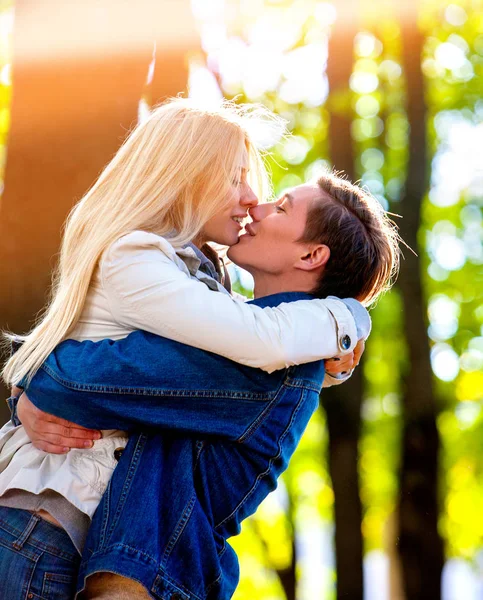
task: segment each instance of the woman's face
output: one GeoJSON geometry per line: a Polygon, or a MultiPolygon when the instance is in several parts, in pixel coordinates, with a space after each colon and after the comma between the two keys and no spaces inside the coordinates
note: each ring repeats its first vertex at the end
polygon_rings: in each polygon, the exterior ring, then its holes
{"type": "Polygon", "coordinates": [[[245,151],[242,158],[237,178],[232,183],[230,191],[228,196],[223,203],[222,207],[204,226],[200,235],[200,239],[195,242],[200,246],[207,242],[214,242],[222,245],[231,246],[237,243],[241,232],[243,228],[243,221],[247,218],[249,209],[255,207],[258,203],[258,199],[247,181],[248,159],[248,153],[245,151]]]}

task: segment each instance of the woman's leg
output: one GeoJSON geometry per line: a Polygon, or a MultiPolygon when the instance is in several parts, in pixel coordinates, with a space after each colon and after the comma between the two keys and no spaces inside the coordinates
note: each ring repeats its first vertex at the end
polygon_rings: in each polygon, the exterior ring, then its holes
{"type": "Polygon", "coordinates": [[[62,529],[44,520],[37,515],[25,510],[4,507],[0,507],[0,597],[10,600],[38,599],[47,600],[72,600],[75,593],[77,574],[80,557],[66,532],[62,529]]]}

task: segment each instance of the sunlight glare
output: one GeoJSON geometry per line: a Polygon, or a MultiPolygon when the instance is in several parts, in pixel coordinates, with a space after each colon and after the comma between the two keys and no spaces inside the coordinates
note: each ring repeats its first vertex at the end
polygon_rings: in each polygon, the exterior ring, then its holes
{"type": "Polygon", "coordinates": [[[460,313],[460,305],[444,294],[436,294],[429,299],[428,314],[430,320],[430,324],[428,332],[430,337],[433,341],[444,341],[454,336],[458,329],[458,321],[460,313]]]}
{"type": "Polygon", "coordinates": [[[461,239],[448,234],[435,235],[431,241],[429,250],[439,264],[445,269],[449,271],[455,271],[460,269],[464,266],[466,259],[465,247],[461,239]]]}
{"type": "Polygon", "coordinates": [[[450,70],[453,70],[462,67],[467,61],[463,50],[452,43],[448,42],[442,42],[437,48],[435,52],[435,58],[442,66],[450,70]]]}
{"type": "Polygon", "coordinates": [[[290,104],[304,103],[310,107],[320,106],[324,103],[328,95],[329,90],[327,77],[325,73],[328,53],[327,42],[315,42],[302,47],[298,48],[286,54],[283,58],[283,74],[286,79],[281,86],[279,92],[281,98],[290,104]]]}
{"type": "Polygon", "coordinates": [[[463,7],[459,6],[455,4],[449,4],[446,8],[444,13],[446,21],[450,24],[454,26],[461,26],[466,22],[467,18],[467,14],[463,7]]]}
{"type": "Polygon", "coordinates": [[[380,104],[378,100],[373,96],[369,95],[362,95],[356,102],[355,106],[355,110],[358,115],[363,118],[368,118],[376,116],[380,110],[380,104]]]}
{"type": "Polygon", "coordinates": [[[213,74],[210,70],[203,66],[192,64],[190,67],[188,82],[189,97],[195,99],[198,105],[208,108],[219,106],[222,99],[223,95],[213,74]]]}
{"type": "Polygon", "coordinates": [[[296,44],[300,35],[300,31],[303,24],[304,15],[304,11],[284,10],[272,11],[268,14],[259,16],[251,27],[248,34],[248,39],[249,43],[260,48],[264,48],[269,49],[274,52],[283,52],[288,50],[296,44]]]}
{"type": "Polygon", "coordinates": [[[366,57],[377,56],[381,53],[382,49],[382,44],[372,33],[366,32],[359,32],[354,39],[354,47],[356,55],[362,57],[366,57]]]}
{"type": "Polygon", "coordinates": [[[368,148],[362,152],[361,157],[361,161],[362,165],[366,171],[378,171],[383,167],[384,163],[384,154],[380,149],[376,148],[368,148]]]}
{"type": "Polygon", "coordinates": [[[216,19],[222,20],[223,18],[225,7],[225,0],[191,0],[191,6],[194,17],[200,21],[212,21],[216,19]]]}
{"type": "Polygon", "coordinates": [[[459,372],[459,357],[452,347],[447,344],[442,343],[438,343],[431,349],[431,363],[434,374],[441,380],[447,382],[453,381],[457,376],[459,372]]]}
{"type": "Polygon", "coordinates": [[[305,159],[307,154],[311,147],[307,139],[301,136],[292,136],[286,140],[281,151],[283,157],[287,163],[294,165],[301,164],[305,159]]]}
{"type": "Polygon", "coordinates": [[[356,72],[351,75],[350,80],[350,86],[352,90],[356,93],[361,94],[369,94],[375,91],[378,87],[379,83],[379,79],[377,75],[373,73],[361,72],[356,72]]]}
{"type": "Polygon", "coordinates": [[[317,2],[314,8],[313,13],[315,17],[319,22],[323,26],[329,26],[336,22],[337,16],[337,11],[336,7],[332,4],[328,2],[317,2]]]}
{"type": "Polygon", "coordinates": [[[4,65],[0,72],[0,82],[2,85],[9,86],[11,85],[11,64],[9,63],[4,65]]]}

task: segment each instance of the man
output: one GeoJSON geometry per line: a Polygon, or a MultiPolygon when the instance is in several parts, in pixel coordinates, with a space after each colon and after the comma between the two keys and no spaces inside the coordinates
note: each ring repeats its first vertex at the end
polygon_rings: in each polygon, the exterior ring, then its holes
{"type": "MultiPolygon", "coordinates": [[[[29,398],[40,408],[89,427],[131,429],[138,425],[164,427],[164,432],[133,433],[95,515],[83,555],[79,580],[81,590],[88,576],[86,598],[119,598],[124,581],[115,577],[106,596],[106,576],[94,574],[112,572],[142,583],[153,597],[190,600],[230,598],[238,580],[237,559],[225,540],[238,532],[241,521],[252,513],[276,484],[317,405],[325,368],[320,361],[270,374],[237,365],[226,359],[137,331],[119,342],[66,342],[51,355],[28,389],[29,398]]],[[[397,263],[396,233],[374,200],[346,181],[326,175],[313,185],[298,186],[275,203],[258,206],[250,211],[253,220],[237,245],[231,248],[228,256],[254,275],[256,304],[271,305],[312,295],[325,296],[331,292],[369,302],[385,289],[397,263]]],[[[33,413],[24,394],[19,408],[22,421],[35,439],[37,426],[27,427],[33,413]]],[[[361,316],[358,320],[362,339],[368,335],[361,316]]],[[[149,597],[140,589],[129,597],[149,597]]],[[[358,303],[347,302],[350,309],[358,313],[358,303]]],[[[47,421],[47,438],[52,432],[52,423],[47,421]]],[[[339,340],[342,349],[348,340],[339,340]]]]}

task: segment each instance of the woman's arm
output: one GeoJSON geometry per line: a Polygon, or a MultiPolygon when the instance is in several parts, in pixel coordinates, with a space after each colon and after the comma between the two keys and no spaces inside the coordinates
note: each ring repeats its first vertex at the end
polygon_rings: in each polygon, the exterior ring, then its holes
{"type": "Polygon", "coordinates": [[[337,299],[315,300],[304,300],[263,308],[233,299],[227,294],[215,293],[180,269],[166,253],[166,241],[156,235],[138,231],[127,235],[111,246],[101,261],[101,276],[113,316],[120,323],[130,328],[141,329],[205,350],[210,351],[245,365],[262,369],[269,372],[290,366],[330,357],[352,351],[357,343],[356,325],[350,312],[343,302],[337,299]]]}

